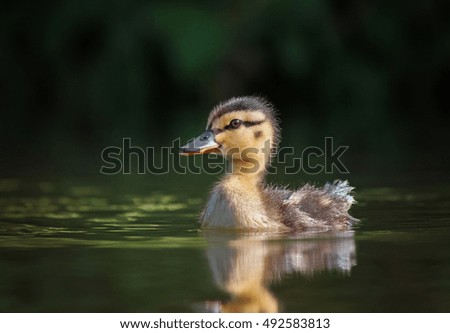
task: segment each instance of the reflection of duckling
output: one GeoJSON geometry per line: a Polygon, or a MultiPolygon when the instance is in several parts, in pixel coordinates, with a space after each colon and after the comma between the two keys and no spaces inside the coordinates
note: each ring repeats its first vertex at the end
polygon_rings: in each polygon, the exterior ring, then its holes
{"type": "Polygon", "coordinates": [[[219,233],[211,230],[204,233],[208,246],[206,251],[209,263],[215,283],[222,289],[229,293],[232,298],[228,301],[212,301],[206,302],[197,310],[204,312],[280,312],[279,300],[268,290],[268,285],[273,282],[282,280],[285,276],[298,275],[312,277],[319,272],[334,271],[346,275],[350,274],[352,267],[356,265],[356,251],[353,231],[316,233],[290,233],[288,239],[280,235],[270,235],[266,233],[219,233]]]}
{"type": "Polygon", "coordinates": [[[322,189],[307,185],[295,191],[265,185],[264,180],[265,172],[271,157],[271,153],[278,146],[280,131],[273,105],[258,97],[241,97],[231,99],[215,107],[209,116],[206,132],[181,148],[181,155],[203,154],[211,152],[220,153],[231,161],[231,174],[225,176],[214,188],[201,218],[202,227],[213,228],[295,230],[314,229],[343,229],[350,225],[352,219],[348,211],[354,201],[350,193],[352,189],[346,181],[336,181],[332,184],[326,184],[322,189]]]}

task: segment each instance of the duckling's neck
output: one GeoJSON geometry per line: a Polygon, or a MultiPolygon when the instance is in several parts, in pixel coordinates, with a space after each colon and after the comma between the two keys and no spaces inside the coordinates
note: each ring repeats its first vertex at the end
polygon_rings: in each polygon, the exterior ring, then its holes
{"type": "Polygon", "coordinates": [[[241,189],[247,196],[257,197],[261,197],[261,192],[264,187],[264,183],[265,173],[263,172],[253,173],[237,172],[233,172],[223,177],[219,184],[225,186],[231,190],[241,189]]]}
{"type": "Polygon", "coordinates": [[[230,186],[235,189],[239,188],[243,189],[248,196],[254,199],[258,198],[260,201],[265,175],[265,167],[258,166],[257,164],[253,163],[246,162],[241,160],[232,160],[228,165],[229,168],[227,177],[226,175],[222,180],[222,184],[230,186]]]}
{"type": "Polygon", "coordinates": [[[256,159],[250,162],[245,161],[237,159],[230,161],[227,165],[227,174],[240,177],[235,177],[250,184],[251,183],[260,184],[264,180],[266,168],[265,162],[256,160],[256,159]]]}

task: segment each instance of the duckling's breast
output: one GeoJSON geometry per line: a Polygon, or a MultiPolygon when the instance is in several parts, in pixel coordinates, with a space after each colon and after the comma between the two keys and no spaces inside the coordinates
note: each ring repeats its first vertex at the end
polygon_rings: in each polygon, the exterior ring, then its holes
{"type": "Polygon", "coordinates": [[[211,194],[201,218],[202,227],[211,228],[244,229],[278,229],[283,226],[277,221],[269,216],[263,202],[260,192],[256,189],[237,183],[225,181],[217,185],[213,190],[211,194]]]}
{"type": "Polygon", "coordinates": [[[205,208],[202,215],[201,220],[202,227],[217,228],[233,228],[237,227],[235,210],[230,201],[222,192],[220,188],[215,188],[212,192],[205,208]]]}

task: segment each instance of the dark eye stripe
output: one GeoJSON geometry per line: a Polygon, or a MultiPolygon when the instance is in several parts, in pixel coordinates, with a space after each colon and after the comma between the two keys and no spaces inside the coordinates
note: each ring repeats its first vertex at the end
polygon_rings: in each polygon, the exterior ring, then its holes
{"type": "MultiPolygon", "coordinates": [[[[207,129],[211,131],[216,135],[226,130],[232,130],[236,129],[229,125],[226,126],[222,129],[213,129],[212,130],[211,125],[207,129]]],[[[261,123],[265,122],[265,118],[264,120],[258,121],[243,121],[242,123],[245,127],[249,127],[261,124],[261,123]]]]}
{"type": "MultiPolygon", "coordinates": [[[[250,127],[253,126],[258,125],[264,122],[266,120],[263,120],[259,121],[243,121],[240,123],[246,127],[250,127]]],[[[237,128],[235,128],[230,124],[226,126],[225,125],[224,130],[232,130],[237,128]]]]}
{"type": "Polygon", "coordinates": [[[243,124],[247,127],[249,127],[261,124],[261,123],[265,122],[265,118],[264,120],[258,121],[253,121],[243,122],[243,124]]]}

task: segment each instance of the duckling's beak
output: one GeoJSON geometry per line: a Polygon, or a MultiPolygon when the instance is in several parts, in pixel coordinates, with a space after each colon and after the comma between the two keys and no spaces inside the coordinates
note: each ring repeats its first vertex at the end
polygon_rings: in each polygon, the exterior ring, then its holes
{"type": "Polygon", "coordinates": [[[204,154],[214,152],[216,153],[221,152],[217,148],[220,146],[215,140],[214,134],[210,131],[207,131],[190,142],[184,146],[180,147],[180,155],[187,155],[204,154]]]}

